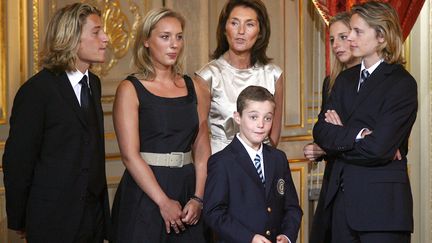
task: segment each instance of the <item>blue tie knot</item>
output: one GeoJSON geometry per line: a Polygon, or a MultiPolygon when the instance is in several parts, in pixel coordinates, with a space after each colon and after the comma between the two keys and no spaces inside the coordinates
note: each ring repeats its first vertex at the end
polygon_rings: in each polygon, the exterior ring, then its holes
{"type": "Polygon", "coordinates": [[[365,68],[363,71],[362,69],[361,76],[361,82],[364,82],[370,75],[370,74],[365,68]]]}

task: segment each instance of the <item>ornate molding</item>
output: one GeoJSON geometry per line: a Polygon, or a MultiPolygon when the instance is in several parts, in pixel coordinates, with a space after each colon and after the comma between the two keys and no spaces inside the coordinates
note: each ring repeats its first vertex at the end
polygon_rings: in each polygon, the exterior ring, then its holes
{"type": "MultiPolygon", "coordinates": [[[[299,54],[298,58],[299,62],[299,94],[298,98],[300,99],[299,104],[299,109],[300,113],[299,115],[300,121],[296,124],[289,124],[289,121],[287,121],[287,117],[289,114],[285,113],[286,109],[284,108],[283,122],[283,126],[285,129],[304,128],[305,126],[305,109],[304,104],[305,106],[304,98],[305,100],[304,89],[305,84],[304,81],[305,74],[304,63],[304,54],[305,56],[304,47],[304,21],[305,23],[304,14],[304,0],[300,0],[298,3],[298,15],[299,27],[298,31],[299,37],[298,35],[299,47],[299,54]]],[[[285,6],[286,4],[284,0],[281,4],[283,4],[284,14],[283,13],[284,23],[286,20],[286,14],[285,12],[286,8],[285,6]]],[[[284,94],[284,103],[286,107],[287,96],[284,94]]],[[[285,65],[287,57],[285,54],[284,59],[284,65],[285,65]]],[[[284,38],[287,38],[286,34],[284,34],[284,38]]],[[[287,82],[286,77],[285,79],[285,85],[287,82]]],[[[287,94],[286,90],[284,93],[287,94]]],[[[286,30],[285,26],[284,31],[286,30]]],[[[286,43],[286,39],[284,42],[286,43]]]]}
{"type": "Polygon", "coordinates": [[[7,120],[7,108],[6,89],[7,85],[6,78],[6,2],[1,0],[0,5],[0,90],[0,113],[1,115],[0,120],[0,124],[5,124],[7,120]]]}
{"type": "Polygon", "coordinates": [[[120,1],[118,0],[90,0],[89,3],[99,8],[102,12],[102,19],[104,30],[107,34],[109,38],[107,57],[107,61],[103,64],[97,64],[92,67],[92,71],[93,71],[100,76],[106,76],[112,68],[116,65],[119,60],[125,56],[128,52],[131,44],[135,38],[135,32],[142,17],[143,12],[135,2],[131,0],[128,0],[128,8],[133,17],[133,22],[131,24],[126,14],[122,11],[120,1]]]}
{"type": "Polygon", "coordinates": [[[32,28],[33,36],[33,71],[32,69],[33,74],[36,74],[39,70],[39,20],[39,0],[32,0],[32,16],[33,24],[32,28]]]}
{"type": "MultiPolygon", "coordinates": [[[[428,225],[428,232],[426,235],[430,238],[426,240],[432,240],[432,179],[429,179],[428,201],[428,205],[429,205],[427,225],[428,225]]],[[[428,8],[429,16],[429,52],[429,70],[432,70],[432,29],[432,7],[431,3],[428,3],[429,9],[428,8]]],[[[429,120],[428,118],[429,124],[429,145],[428,143],[429,151],[429,160],[427,161],[431,162],[432,160],[432,141],[431,143],[432,137],[432,105],[430,102],[428,112],[429,120]]],[[[432,78],[431,71],[429,71],[429,97],[432,97],[432,78]]],[[[431,178],[432,176],[432,166],[429,166],[429,178],[431,178]]]]}

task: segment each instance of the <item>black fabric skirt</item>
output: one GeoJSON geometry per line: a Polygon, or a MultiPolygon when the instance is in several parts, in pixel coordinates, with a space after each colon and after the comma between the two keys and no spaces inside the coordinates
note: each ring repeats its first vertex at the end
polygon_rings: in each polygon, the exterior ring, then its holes
{"type": "MultiPolygon", "coordinates": [[[[186,230],[177,234],[172,229],[170,234],[166,233],[165,225],[158,206],[141,190],[127,170],[126,169],[116,193],[113,205],[112,214],[112,238],[115,243],[196,243],[205,242],[203,228],[203,221],[201,217],[197,225],[191,226],[186,226],[186,230]]],[[[157,180],[162,189],[170,199],[177,200],[183,208],[195,191],[195,171],[192,163],[181,168],[175,168],[151,166],[157,180]]]]}

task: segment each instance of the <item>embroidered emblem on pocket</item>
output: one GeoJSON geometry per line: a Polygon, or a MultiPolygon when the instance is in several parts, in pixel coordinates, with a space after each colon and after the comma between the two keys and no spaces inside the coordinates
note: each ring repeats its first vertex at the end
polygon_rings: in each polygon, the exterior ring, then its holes
{"type": "Polygon", "coordinates": [[[283,196],[284,195],[285,185],[285,181],[283,179],[279,179],[277,183],[277,190],[279,194],[283,196]]]}

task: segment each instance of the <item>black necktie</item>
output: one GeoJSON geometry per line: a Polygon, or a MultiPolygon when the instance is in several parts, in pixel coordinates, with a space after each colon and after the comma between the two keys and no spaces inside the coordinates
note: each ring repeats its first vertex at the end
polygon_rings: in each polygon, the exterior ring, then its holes
{"type": "Polygon", "coordinates": [[[365,69],[364,69],[361,71],[360,80],[358,91],[360,91],[361,87],[363,86],[365,82],[368,78],[370,75],[370,73],[365,69]]]}
{"type": "Polygon", "coordinates": [[[89,106],[91,97],[90,90],[88,84],[87,77],[88,76],[84,75],[80,82],[81,86],[80,100],[81,106],[84,112],[87,113],[89,112],[89,106]]]}

